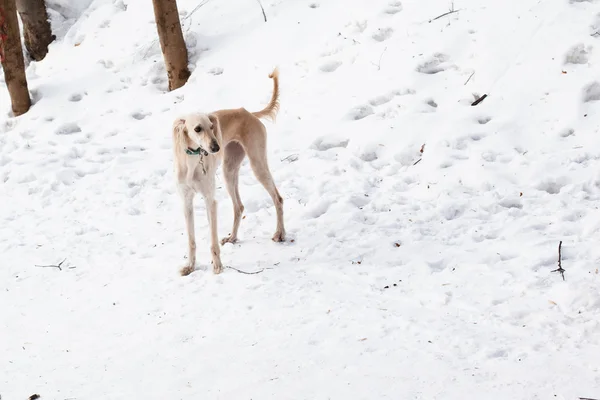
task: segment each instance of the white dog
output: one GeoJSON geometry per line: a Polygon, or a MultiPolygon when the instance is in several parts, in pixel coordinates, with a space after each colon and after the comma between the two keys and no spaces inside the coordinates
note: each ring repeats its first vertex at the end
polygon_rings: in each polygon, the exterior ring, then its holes
{"type": "Polygon", "coordinates": [[[285,241],[285,232],[283,218],[283,200],[276,187],[268,166],[266,151],[266,128],[259,118],[267,118],[274,120],[279,108],[279,95],[278,72],[277,67],[269,76],[273,81],[274,85],[272,97],[266,108],[258,112],[250,112],[244,109],[219,110],[208,114],[196,113],[174,120],[173,127],[174,159],[178,191],[183,201],[189,248],[189,262],[180,271],[183,276],[195,271],[196,249],[193,204],[195,194],[200,193],[205,200],[210,229],[212,262],[214,273],[220,273],[222,269],[217,231],[217,204],[215,198],[215,173],[219,165],[223,162],[223,171],[227,189],[233,203],[234,215],[233,227],[230,235],[220,241],[222,245],[228,242],[233,243],[237,240],[238,229],[244,208],[241,201],[238,188],[239,169],[244,157],[248,155],[251,167],[256,177],[269,193],[275,205],[277,216],[277,224],[276,231],[272,239],[277,242],[285,241]]]}

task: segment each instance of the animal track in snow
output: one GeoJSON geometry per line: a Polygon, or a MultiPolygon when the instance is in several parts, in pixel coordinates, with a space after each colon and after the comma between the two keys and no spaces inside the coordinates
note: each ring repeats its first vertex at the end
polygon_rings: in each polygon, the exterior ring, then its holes
{"type": "Polygon", "coordinates": [[[389,5],[384,9],[384,13],[386,14],[393,15],[403,10],[402,3],[399,1],[393,1],[387,4],[389,5]]]}
{"type": "Polygon", "coordinates": [[[82,100],[83,96],[82,94],[78,93],[74,93],[69,97],[69,101],[74,102],[78,102],[82,100]]]}
{"type": "Polygon", "coordinates": [[[564,138],[574,135],[575,132],[574,129],[568,128],[570,129],[564,129],[564,130],[560,132],[560,136],[564,138]]]}
{"type": "Polygon", "coordinates": [[[320,5],[317,3],[311,3],[309,6],[310,8],[315,9],[319,7],[320,5]]]}
{"type": "Polygon", "coordinates": [[[219,67],[213,67],[215,68],[211,68],[208,72],[209,73],[216,76],[219,75],[223,74],[224,70],[223,68],[219,67]]]}
{"type": "Polygon", "coordinates": [[[334,71],[342,65],[342,62],[335,60],[334,61],[330,61],[323,64],[319,67],[320,70],[324,72],[332,72],[334,71]]]}
{"type": "Polygon", "coordinates": [[[491,121],[491,119],[493,118],[485,116],[487,117],[479,117],[477,120],[478,123],[482,125],[484,125],[491,121]]]}
{"type": "Polygon", "coordinates": [[[57,129],[55,133],[58,135],[69,135],[81,132],[81,128],[75,123],[71,122],[73,123],[66,123],[62,125],[57,129]]]}
{"type": "Polygon", "coordinates": [[[449,57],[446,55],[441,53],[437,53],[432,56],[432,58],[419,65],[416,70],[421,73],[426,74],[436,74],[440,72],[444,71],[450,67],[449,63],[448,65],[449,57]]]}
{"type": "Polygon", "coordinates": [[[378,28],[377,32],[373,33],[372,36],[373,39],[378,42],[382,42],[389,39],[393,34],[394,30],[392,28],[388,27],[386,28],[378,28]]]}
{"type": "Polygon", "coordinates": [[[591,46],[585,46],[581,43],[572,47],[567,53],[565,57],[565,64],[586,64],[589,60],[589,56],[591,52],[591,46]]]}
{"type": "Polygon", "coordinates": [[[374,107],[382,105],[387,103],[393,99],[393,94],[387,94],[385,95],[381,95],[376,97],[369,100],[369,104],[374,107]]]}
{"type": "Polygon", "coordinates": [[[438,106],[438,105],[433,99],[429,99],[426,103],[428,105],[434,108],[437,108],[438,106]]]}
{"type": "Polygon", "coordinates": [[[550,178],[540,182],[536,187],[539,191],[540,190],[544,191],[550,194],[558,194],[562,188],[562,187],[566,186],[566,182],[564,178],[554,179],[555,178],[550,178]]]}
{"type": "Polygon", "coordinates": [[[600,100],[600,83],[595,81],[585,86],[583,92],[584,90],[583,100],[585,103],[600,100]]]}
{"type": "Polygon", "coordinates": [[[131,114],[132,118],[133,118],[137,120],[142,120],[148,116],[152,115],[150,114],[152,113],[137,112],[133,112],[135,113],[131,114]]]}
{"type": "Polygon", "coordinates": [[[373,108],[369,105],[361,105],[354,108],[349,112],[348,117],[353,120],[359,120],[364,118],[370,115],[374,114],[374,112],[373,108]]]}
{"type": "Polygon", "coordinates": [[[349,142],[349,139],[334,138],[326,137],[320,137],[315,140],[310,147],[320,151],[325,151],[334,148],[346,148],[349,142]]]}

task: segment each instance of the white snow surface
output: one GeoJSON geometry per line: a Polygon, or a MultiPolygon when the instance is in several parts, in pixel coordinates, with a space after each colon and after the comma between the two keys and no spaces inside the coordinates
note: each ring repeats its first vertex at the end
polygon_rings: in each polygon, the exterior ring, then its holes
{"type": "MultiPolygon", "coordinates": [[[[44,61],[26,63],[29,85],[35,104],[28,113],[14,119],[5,87],[0,92],[0,393],[3,400],[24,399],[36,392],[44,399],[503,399],[600,399],[600,2],[576,0],[425,0],[262,0],[268,20],[266,24],[256,0],[178,0],[193,75],[183,88],[169,93],[150,2],[134,0],[48,1],[56,39],[44,61]],[[278,65],[281,73],[281,110],[275,123],[267,122],[269,165],[284,201],[287,242],[272,243],[276,215],[271,199],[244,162],[239,186],[245,207],[238,243],[221,247],[223,264],[254,275],[228,268],[214,276],[210,262],[207,221],[202,199],[195,198],[198,270],[185,278],[178,274],[186,260],[187,246],[181,201],[176,192],[172,165],[171,123],[186,112],[243,107],[255,112],[267,104],[273,87],[268,75],[278,65]],[[560,240],[565,280],[556,272],[560,240]],[[475,107],[470,104],[483,93],[489,96],[475,107]]],[[[227,236],[233,220],[232,206],[218,171],[218,236],[227,236]]]]}

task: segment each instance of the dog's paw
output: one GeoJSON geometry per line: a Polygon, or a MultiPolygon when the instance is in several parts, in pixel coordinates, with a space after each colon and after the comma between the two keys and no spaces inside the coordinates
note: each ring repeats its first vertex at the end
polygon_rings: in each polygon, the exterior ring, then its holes
{"type": "Polygon", "coordinates": [[[228,237],[223,238],[221,241],[221,245],[225,245],[227,243],[231,243],[233,244],[237,242],[237,237],[228,236],[228,237]]]}
{"type": "Polygon", "coordinates": [[[272,238],[273,241],[277,242],[281,242],[285,241],[285,231],[280,231],[282,232],[277,231],[272,238]]]}
{"type": "Polygon", "coordinates": [[[223,268],[222,263],[218,262],[220,263],[213,263],[213,273],[216,274],[220,274],[222,272],[223,268]]]}
{"type": "Polygon", "coordinates": [[[188,265],[180,269],[180,272],[181,276],[186,276],[190,274],[194,271],[195,271],[195,266],[191,265],[188,265]]]}

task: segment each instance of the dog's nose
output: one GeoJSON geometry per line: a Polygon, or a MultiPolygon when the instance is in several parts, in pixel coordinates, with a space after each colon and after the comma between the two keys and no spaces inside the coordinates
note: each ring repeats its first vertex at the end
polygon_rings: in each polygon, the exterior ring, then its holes
{"type": "Polygon", "coordinates": [[[219,145],[215,142],[211,142],[213,143],[211,144],[210,148],[213,153],[217,153],[220,149],[219,145]]]}

